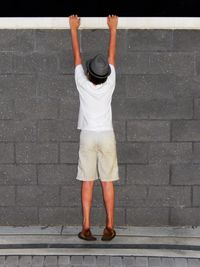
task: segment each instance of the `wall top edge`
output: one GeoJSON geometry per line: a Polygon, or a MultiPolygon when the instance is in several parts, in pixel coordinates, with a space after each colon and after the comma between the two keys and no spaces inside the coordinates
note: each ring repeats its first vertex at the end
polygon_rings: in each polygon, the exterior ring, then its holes
{"type": "MultiPolygon", "coordinates": [[[[196,30],[200,29],[200,17],[119,17],[118,24],[118,29],[196,29],[196,30]]],[[[0,17],[0,29],[69,29],[69,21],[68,17],[8,17],[0,17]]],[[[108,29],[106,17],[81,17],[81,24],[80,29],[108,29]]]]}

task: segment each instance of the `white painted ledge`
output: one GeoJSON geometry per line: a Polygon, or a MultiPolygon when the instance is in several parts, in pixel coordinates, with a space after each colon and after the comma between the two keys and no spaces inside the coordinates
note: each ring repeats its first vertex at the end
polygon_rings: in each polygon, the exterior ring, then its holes
{"type": "MultiPolygon", "coordinates": [[[[118,24],[118,29],[196,29],[200,29],[200,17],[119,17],[118,24]]],[[[69,29],[69,22],[68,17],[64,18],[65,17],[0,17],[0,29],[69,29]]],[[[80,29],[108,29],[106,17],[81,17],[81,24],[80,29]]]]}

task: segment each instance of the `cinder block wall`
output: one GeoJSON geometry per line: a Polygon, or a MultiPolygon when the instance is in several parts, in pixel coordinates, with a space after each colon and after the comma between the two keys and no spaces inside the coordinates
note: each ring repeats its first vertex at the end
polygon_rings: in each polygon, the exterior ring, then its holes
{"type": "MultiPolygon", "coordinates": [[[[153,226],[174,225],[200,225],[200,32],[188,30],[118,30],[117,53],[117,84],[112,103],[114,128],[116,133],[118,157],[121,179],[115,183],[115,225],[153,226]]],[[[77,169],[79,138],[79,132],[76,128],[77,124],[79,104],[78,94],[75,87],[73,61],[69,30],[0,30],[0,225],[82,225],[81,193],[81,182],[75,179],[77,169]]],[[[81,50],[84,61],[99,52],[107,53],[109,34],[108,30],[81,30],[80,35],[81,50]]],[[[105,212],[100,182],[96,181],[94,190],[91,220],[91,225],[103,225],[105,221],[105,212]]]]}

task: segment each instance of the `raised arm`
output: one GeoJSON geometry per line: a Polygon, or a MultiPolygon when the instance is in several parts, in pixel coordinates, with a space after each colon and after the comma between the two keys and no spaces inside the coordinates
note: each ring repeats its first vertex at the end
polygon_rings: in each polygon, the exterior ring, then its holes
{"type": "Polygon", "coordinates": [[[109,15],[107,18],[107,22],[110,32],[109,48],[108,51],[108,63],[114,65],[115,65],[116,46],[116,42],[117,28],[118,20],[118,16],[114,15],[109,15]]]}
{"type": "Polygon", "coordinates": [[[71,32],[72,50],[73,48],[74,62],[75,66],[79,64],[81,64],[81,57],[79,44],[78,35],[78,29],[80,25],[80,18],[76,15],[72,15],[70,16],[69,17],[69,21],[71,32]]]}

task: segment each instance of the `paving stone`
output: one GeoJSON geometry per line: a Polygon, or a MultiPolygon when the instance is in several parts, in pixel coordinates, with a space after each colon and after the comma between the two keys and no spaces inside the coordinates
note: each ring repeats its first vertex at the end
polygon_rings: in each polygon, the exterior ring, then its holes
{"type": "Polygon", "coordinates": [[[148,267],[148,257],[136,257],[136,266],[139,267],[148,267]]]}
{"type": "Polygon", "coordinates": [[[162,263],[162,267],[174,267],[175,265],[174,258],[165,258],[165,257],[161,259],[162,263]]]}
{"type": "Polygon", "coordinates": [[[32,261],[32,267],[43,267],[44,263],[44,258],[46,257],[42,256],[33,256],[32,261]]]}
{"type": "Polygon", "coordinates": [[[125,267],[125,265],[122,260],[122,257],[116,256],[111,256],[110,259],[110,266],[115,267],[119,267],[117,266],[121,267],[125,267]]]}
{"type": "Polygon", "coordinates": [[[175,266],[178,267],[188,267],[188,263],[186,258],[175,258],[175,266]]]}
{"type": "Polygon", "coordinates": [[[6,256],[5,266],[8,267],[17,267],[19,262],[19,257],[17,256],[6,256]]]}
{"type": "Polygon", "coordinates": [[[98,257],[97,255],[96,263],[98,267],[106,267],[110,265],[110,257],[108,256],[103,256],[99,255],[98,257]]]}
{"type": "Polygon", "coordinates": [[[148,259],[148,263],[149,265],[147,266],[152,267],[158,267],[162,266],[161,259],[162,258],[156,257],[149,257],[148,259]]]}
{"type": "Polygon", "coordinates": [[[79,264],[83,264],[83,256],[76,255],[72,255],[74,256],[71,256],[71,264],[74,265],[79,264]]]}
{"type": "Polygon", "coordinates": [[[199,267],[200,265],[200,259],[194,259],[196,258],[192,259],[194,258],[188,258],[188,267],[199,267]]]}
{"type": "Polygon", "coordinates": [[[48,267],[52,266],[53,267],[57,265],[57,256],[46,256],[44,260],[44,265],[45,267],[48,266],[48,267]]]}
{"type": "Polygon", "coordinates": [[[19,256],[19,266],[22,267],[32,267],[32,256],[19,256]]]}
{"type": "Polygon", "coordinates": [[[84,256],[83,262],[84,266],[86,265],[95,266],[96,264],[96,256],[84,256]]]}
{"type": "Polygon", "coordinates": [[[63,265],[64,266],[68,264],[70,264],[70,256],[59,256],[58,259],[58,265],[62,265],[61,266],[63,265]]]}
{"type": "Polygon", "coordinates": [[[5,263],[5,256],[0,256],[0,267],[4,267],[5,263]]]}

